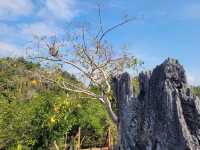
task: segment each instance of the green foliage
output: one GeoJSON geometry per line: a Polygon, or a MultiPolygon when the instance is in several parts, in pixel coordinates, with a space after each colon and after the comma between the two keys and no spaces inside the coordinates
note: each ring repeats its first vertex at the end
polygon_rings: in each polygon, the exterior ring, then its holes
{"type": "Polygon", "coordinates": [[[195,95],[197,95],[200,99],[200,87],[198,85],[197,87],[193,87],[193,91],[195,95]]]}
{"type": "Polygon", "coordinates": [[[139,95],[140,89],[140,85],[138,77],[134,77],[132,80],[133,88],[133,92],[135,96],[139,95]]]}
{"type": "Polygon", "coordinates": [[[33,120],[34,106],[31,106],[33,105],[29,103],[25,103],[21,101],[15,101],[9,104],[6,100],[1,100],[0,103],[1,110],[0,111],[0,146],[6,148],[18,147],[16,146],[19,144],[28,145],[32,145],[36,142],[33,136],[32,137],[33,132],[30,130],[34,129],[34,127],[31,123],[31,120],[33,120]]]}
{"type": "MultiPolygon", "coordinates": [[[[69,93],[60,90],[52,85],[46,85],[51,88],[46,88],[37,81],[37,79],[34,79],[33,72],[41,69],[39,65],[20,59],[15,60],[9,58],[0,60],[0,86],[1,84],[0,101],[0,149],[50,149],[55,139],[61,148],[63,147],[63,136],[65,132],[71,133],[78,126],[80,126],[82,130],[82,138],[85,137],[83,141],[83,147],[92,146],[96,146],[104,143],[104,134],[107,127],[112,124],[107,114],[103,105],[98,101],[84,97],[85,95],[69,93]],[[34,93],[31,97],[27,98],[30,91],[34,93]]],[[[66,78],[75,84],[79,83],[75,77],[64,71],[61,75],[62,78],[66,78]]],[[[97,91],[99,89],[93,89],[97,91]]]]}
{"type": "Polygon", "coordinates": [[[31,73],[37,70],[38,70],[39,66],[40,65],[36,64],[26,61],[22,58],[14,59],[9,58],[5,58],[0,60],[0,88],[1,92],[0,93],[0,98],[2,98],[7,100],[10,102],[14,100],[20,99],[22,100],[27,99],[31,99],[32,97],[35,93],[37,89],[35,88],[33,88],[33,83],[32,85],[31,81],[33,78],[33,74],[31,73]]]}

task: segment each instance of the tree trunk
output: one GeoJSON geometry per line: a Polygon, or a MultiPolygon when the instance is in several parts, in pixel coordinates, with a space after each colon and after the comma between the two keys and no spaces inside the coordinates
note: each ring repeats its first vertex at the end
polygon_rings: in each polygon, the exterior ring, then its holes
{"type": "Polygon", "coordinates": [[[158,66],[151,72],[147,72],[139,74],[140,86],[140,94],[136,97],[132,92],[130,76],[126,73],[125,73],[114,78],[113,83],[114,93],[117,99],[118,105],[118,116],[119,144],[120,150],[200,150],[200,100],[192,94],[191,90],[187,83],[184,69],[178,62],[177,60],[167,59],[164,63],[158,66]]]}

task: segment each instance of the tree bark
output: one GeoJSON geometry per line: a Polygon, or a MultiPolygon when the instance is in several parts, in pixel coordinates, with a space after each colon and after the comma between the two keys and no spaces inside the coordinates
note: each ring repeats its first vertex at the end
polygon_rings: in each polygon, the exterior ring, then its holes
{"type": "Polygon", "coordinates": [[[191,89],[187,83],[186,77],[184,69],[177,60],[171,59],[167,59],[165,62],[158,66],[151,72],[147,72],[139,74],[140,86],[140,93],[136,98],[132,91],[132,86],[130,77],[128,73],[121,74],[113,79],[113,89],[118,105],[118,115],[119,145],[119,150],[200,150],[200,101],[197,97],[193,95],[191,89]]]}

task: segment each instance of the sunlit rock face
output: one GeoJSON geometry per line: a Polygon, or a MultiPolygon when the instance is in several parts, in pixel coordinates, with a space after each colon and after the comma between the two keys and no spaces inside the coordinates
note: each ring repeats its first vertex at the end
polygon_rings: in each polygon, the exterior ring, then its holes
{"type": "Polygon", "coordinates": [[[118,104],[118,108],[119,126],[118,124],[120,138],[119,143],[120,150],[200,150],[200,101],[197,97],[193,95],[191,90],[187,82],[184,67],[176,60],[172,59],[168,59],[158,66],[151,72],[144,72],[139,75],[140,85],[140,93],[138,97],[133,97],[134,93],[132,93],[130,76],[126,73],[120,75],[114,78],[113,83],[113,88],[118,104]]]}

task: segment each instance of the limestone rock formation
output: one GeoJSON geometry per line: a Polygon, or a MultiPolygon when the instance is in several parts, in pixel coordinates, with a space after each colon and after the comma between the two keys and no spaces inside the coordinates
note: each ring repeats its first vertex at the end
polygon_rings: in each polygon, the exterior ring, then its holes
{"type": "Polygon", "coordinates": [[[140,94],[136,98],[132,92],[130,76],[126,73],[125,73],[114,78],[113,83],[114,91],[118,104],[118,108],[119,126],[118,124],[120,138],[119,143],[120,150],[200,150],[200,101],[197,97],[193,95],[189,85],[187,83],[185,72],[183,66],[181,66],[177,60],[172,59],[168,59],[158,66],[151,72],[144,72],[139,75],[140,85],[140,94]]]}

